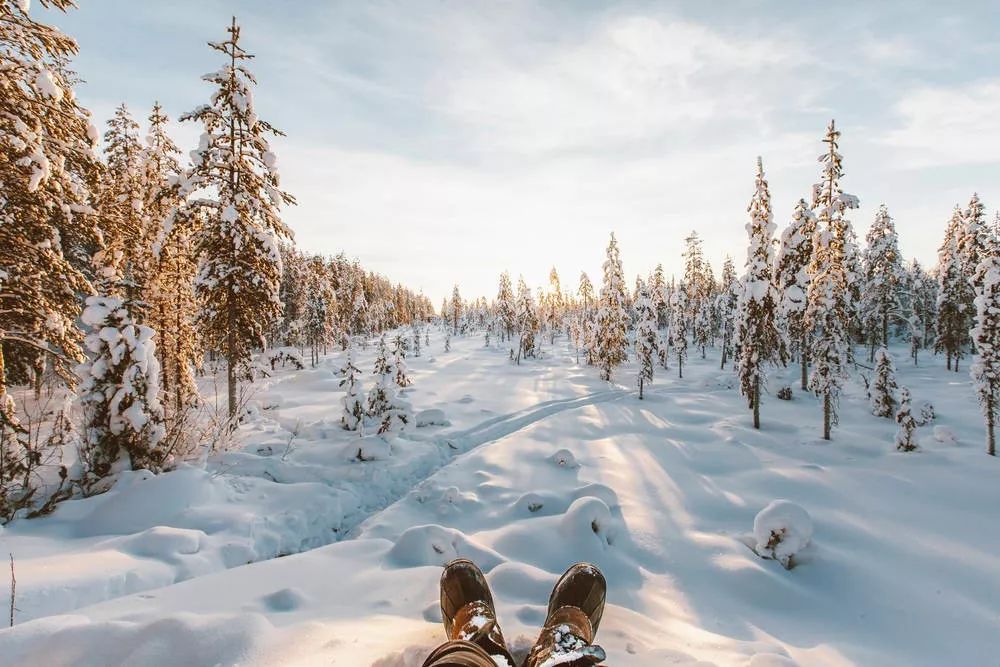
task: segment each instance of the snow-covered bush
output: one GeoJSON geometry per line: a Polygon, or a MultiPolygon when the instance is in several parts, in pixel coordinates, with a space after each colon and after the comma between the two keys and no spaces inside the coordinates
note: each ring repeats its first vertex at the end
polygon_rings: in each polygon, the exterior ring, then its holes
{"type": "Polygon", "coordinates": [[[921,403],[920,412],[919,425],[922,426],[932,423],[935,419],[936,415],[933,404],[928,401],[924,401],[921,403]]]}
{"type": "Polygon", "coordinates": [[[872,414],[881,417],[889,417],[894,414],[897,403],[895,393],[897,386],[895,378],[895,367],[891,356],[885,347],[880,347],[875,356],[875,375],[869,393],[872,414]]]}
{"type": "Polygon", "coordinates": [[[365,399],[364,392],[359,379],[360,371],[353,363],[353,347],[348,347],[346,356],[345,367],[341,370],[344,377],[340,382],[340,386],[345,388],[345,394],[341,401],[343,409],[341,422],[345,430],[357,430],[362,423],[365,415],[365,399]]]}
{"type": "Polygon", "coordinates": [[[787,500],[775,500],[758,513],[754,520],[753,533],[756,553],[764,558],[777,560],[788,570],[794,566],[794,557],[811,542],[813,527],[811,518],[807,511],[800,506],[787,500]]]}
{"type": "Polygon", "coordinates": [[[154,333],[151,328],[134,323],[127,303],[120,298],[109,296],[92,296],[87,298],[81,320],[92,330],[85,338],[85,346],[94,357],[78,368],[82,381],[79,394],[84,415],[83,456],[92,480],[108,476],[120,461],[134,469],[160,470],[166,458],[159,445],[164,435],[163,412],[158,397],[160,367],[155,355],[154,333]]]}
{"type": "Polygon", "coordinates": [[[776,394],[778,399],[787,401],[792,400],[793,393],[791,387],[785,386],[779,389],[776,394]]]}

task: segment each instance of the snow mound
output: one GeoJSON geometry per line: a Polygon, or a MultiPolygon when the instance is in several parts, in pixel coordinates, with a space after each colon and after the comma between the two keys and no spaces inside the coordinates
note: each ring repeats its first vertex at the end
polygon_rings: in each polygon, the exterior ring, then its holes
{"type": "Polygon", "coordinates": [[[590,496],[579,498],[573,502],[561,519],[559,529],[563,536],[572,544],[584,543],[596,537],[603,545],[608,546],[613,544],[615,535],[610,508],[601,498],[590,496]]]}
{"type": "Polygon", "coordinates": [[[391,444],[386,440],[379,436],[369,436],[353,441],[343,448],[343,458],[354,461],[381,461],[389,459],[392,453],[391,444]]]}
{"type": "Polygon", "coordinates": [[[432,426],[450,426],[451,422],[447,419],[443,410],[439,409],[427,409],[417,413],[415,417],[415,423],[416,427],[420,428],[432,426]]]}
{"type": "Polygon", "coordinates": [[[813,532],[813,526],[811,518],[807,511],[800,506],[786,500],[775,500],[757,514],[754,520],[755,551],[762,557],[778,560],[787,569],[791,569],[793,557],[810,543],[813,532]]]}
{"type": "Polygon", "coordinates": [[[557,466],[571,469],[580,467],[580,465],[571,451],[567,449],[560,449],[549,458],[550,461],[557,466]]]}
{"type": "Polygon", "coordinates": [[[398,567],[411,567],[437,565],[442,566],[457,558],[462,557],[472,560],[484,571],[488,571],[503,561],[502,557],[495,552],[472,541],[460,531],[434,524],[411,527],[402,533],[386,556],[387,562],[398,567]]]}
{"type": "Polygon", "coordinates": [[[958,440],[956,435],[950,427],[941,425],[935,425],[933,428],[933,436],[936,441],[943,444],[953,445],[957,444],[958,440]]]}
{"type": "Polygon", "coordinates": [[[120,549],[138,556],[157,558],[167,561],[172,560],[182,555],[190,555],[198,553],[206,536],[203,531],[162,526],[156,526],[145,531],[128,537],[120,543],[120,549]]]}

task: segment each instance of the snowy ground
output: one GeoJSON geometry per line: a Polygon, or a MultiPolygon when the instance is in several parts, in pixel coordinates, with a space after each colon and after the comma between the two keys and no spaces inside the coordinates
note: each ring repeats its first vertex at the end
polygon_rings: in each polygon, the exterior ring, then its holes
{"type": "MultiPolygon", "coordinates": [[[[933,427],[921,428],[921,451],[907,455],[893,451],[894,423],[869,416],[860,382],[851,384],[833,442],[820,441],[820,410],[815,398],[796,391],[793,401],[766,400],[761,432],[754,432],[730,371],[718,371],[716,356],[693,360],[682,381],[662,369],[644,401],[637,400],[628,368],[620,373],[621,387],[603,383],[558,343],[541,359],[512,367],[504,351],[483,349],[482,337],[452,339],[452,352],[443,353],[441,335],[432,335],[431,349],[408,361],[415,384],[405,393],[416,409],[441,408],[451,424],[411,430],[386,460],[357,463],[357,441],[339,429],[341,353],[330,354],[317,369],[278,372],[253,396],[260,413],[241,430],[242,450],[220,456],[203,469],[191,468],[153,478],[135,473],[104,496],[65,503],[51,518],[11,523],[0,535],[0,554],[15,554],[18,625],[0,632],[0,664],[91,665],[415,665],[443,637],[436,604],[439,566],[457,555],[472,557],[489,573],[506,636],[521,648],[538,630],[550,586],[567,565],[588,559],[603,567],[610,585],[609,606],[599,636],[613,666],[714,663],[722,665],[987,665],[1000,653],[1000,462],[983,454],[981,422],[967,373],[947,373],[936,358],[915,369],[898,350],[899,382],[936,406],[940,436],[952,430],[958,442],[935,440],[933,427]],[[756,512],[778,497],[805,506],[816,524],[813,542],[792,571],[757,557],[747,545],[756,512]]],[[[357,365],[368,372],[373,349],[357,365]]]]}

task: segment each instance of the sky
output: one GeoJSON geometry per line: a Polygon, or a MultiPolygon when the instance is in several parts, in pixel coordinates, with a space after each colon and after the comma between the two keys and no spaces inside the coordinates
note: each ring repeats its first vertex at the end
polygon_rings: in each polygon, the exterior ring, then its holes
{"type": "MultiPolygon", "coordinates": [[[[84,0],[66,15],[34,5],[33,15],[59,27],[80,43],[74,66],[83,80],[76,93],[101,126],[122,101],[143,121],[155,99],[174,118],[208,101],[213,88],[199,77],[223,64],[205,42],[223,40],[231,16],[237,15],[259,85],[255,97],[258,113],[288,135],[275,142],[284,186],[300,203],[283,211],[301,249],[326,254],[343,253],[439,302],[457,282],[464,296],[495,296],[499,273],[522,274],[531,286],[546,285],[553,265],[567,288],[575,288],[582,269],[598,284],[609,233],[618,237],[626,275],[646,274],[658,263],[679,276],[684,237],[697,229],[717,273],[727,253],[742,267],[756,156],[762,156],[779,232],[819,176],[821,140],[832,117],[842,132],[843,187],[862,201],[851,217],[861,240],[881,202],[895,218],[903,253],[931,266],[952,208],[979,191],[991,216],[1000,202],[1000,2],[658,2],[410,0],[339,1],[209,0],[84,0]]],[[[172,131],[184,151],[194,148],[201,129],[187,122],[172,131]]]]}

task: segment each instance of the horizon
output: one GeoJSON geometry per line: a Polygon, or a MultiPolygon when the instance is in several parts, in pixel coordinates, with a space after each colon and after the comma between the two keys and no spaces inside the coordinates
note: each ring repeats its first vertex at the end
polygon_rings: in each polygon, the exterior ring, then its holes
{"type": "Polygon", "coordinates": [[[684,237],[697,230],[716,276],[727,253],[741,268],[745,257],[745,225],[758,154],[770,183],[779,233],[818,177],[823,131],[831,117],[837,120],[845,166],[844,188],[862,201],[850,218],[861,241],[880,203],[885,203],[897,223],[903,255],[931,268],[951,210],[978,191],[991,217],[1000,199],[998,157],[1000,81],[988,68],[1000,49],[987,35],[995,7],[963,7],[962,14],[924,3],[917,20],[886,9],[850,5],[837,35],[815,34],[816,12],[769,3],[727,11],[637,2],[616,5],[518,2],[509,5],[308,3],[292,13],[259,1],[135,6],[109,0],[62,12],[32,7],[34,15],[58,26],[81,45],[73,66],[83,80],[76,92],[101,132],[114,107],[123,101],[142,126],[155,99],[172,118],[172,134],[185,155],[197,144],[198,128],[175,118],[207,100],[212,88],[199,78],[222,63],[205,43],[223,39],[230,14],[236,14],[258,83],[255,97],[261,116],[289,135],[274,141],[285,186],[300,202],[282,211],[303,251],[360,258],[365,267],[427,295],[436,307],[457,282],[464,298],[494,297],[502,270],[543,288],[554,265],[565,288],[574,290],[581,270],[597,282],[608,235],[616,232],[628,281],[662,263],[668,276],[680,273],[684,237]],[[818,55],[838,40],[844,56],[831,63],[818,55]]]}

